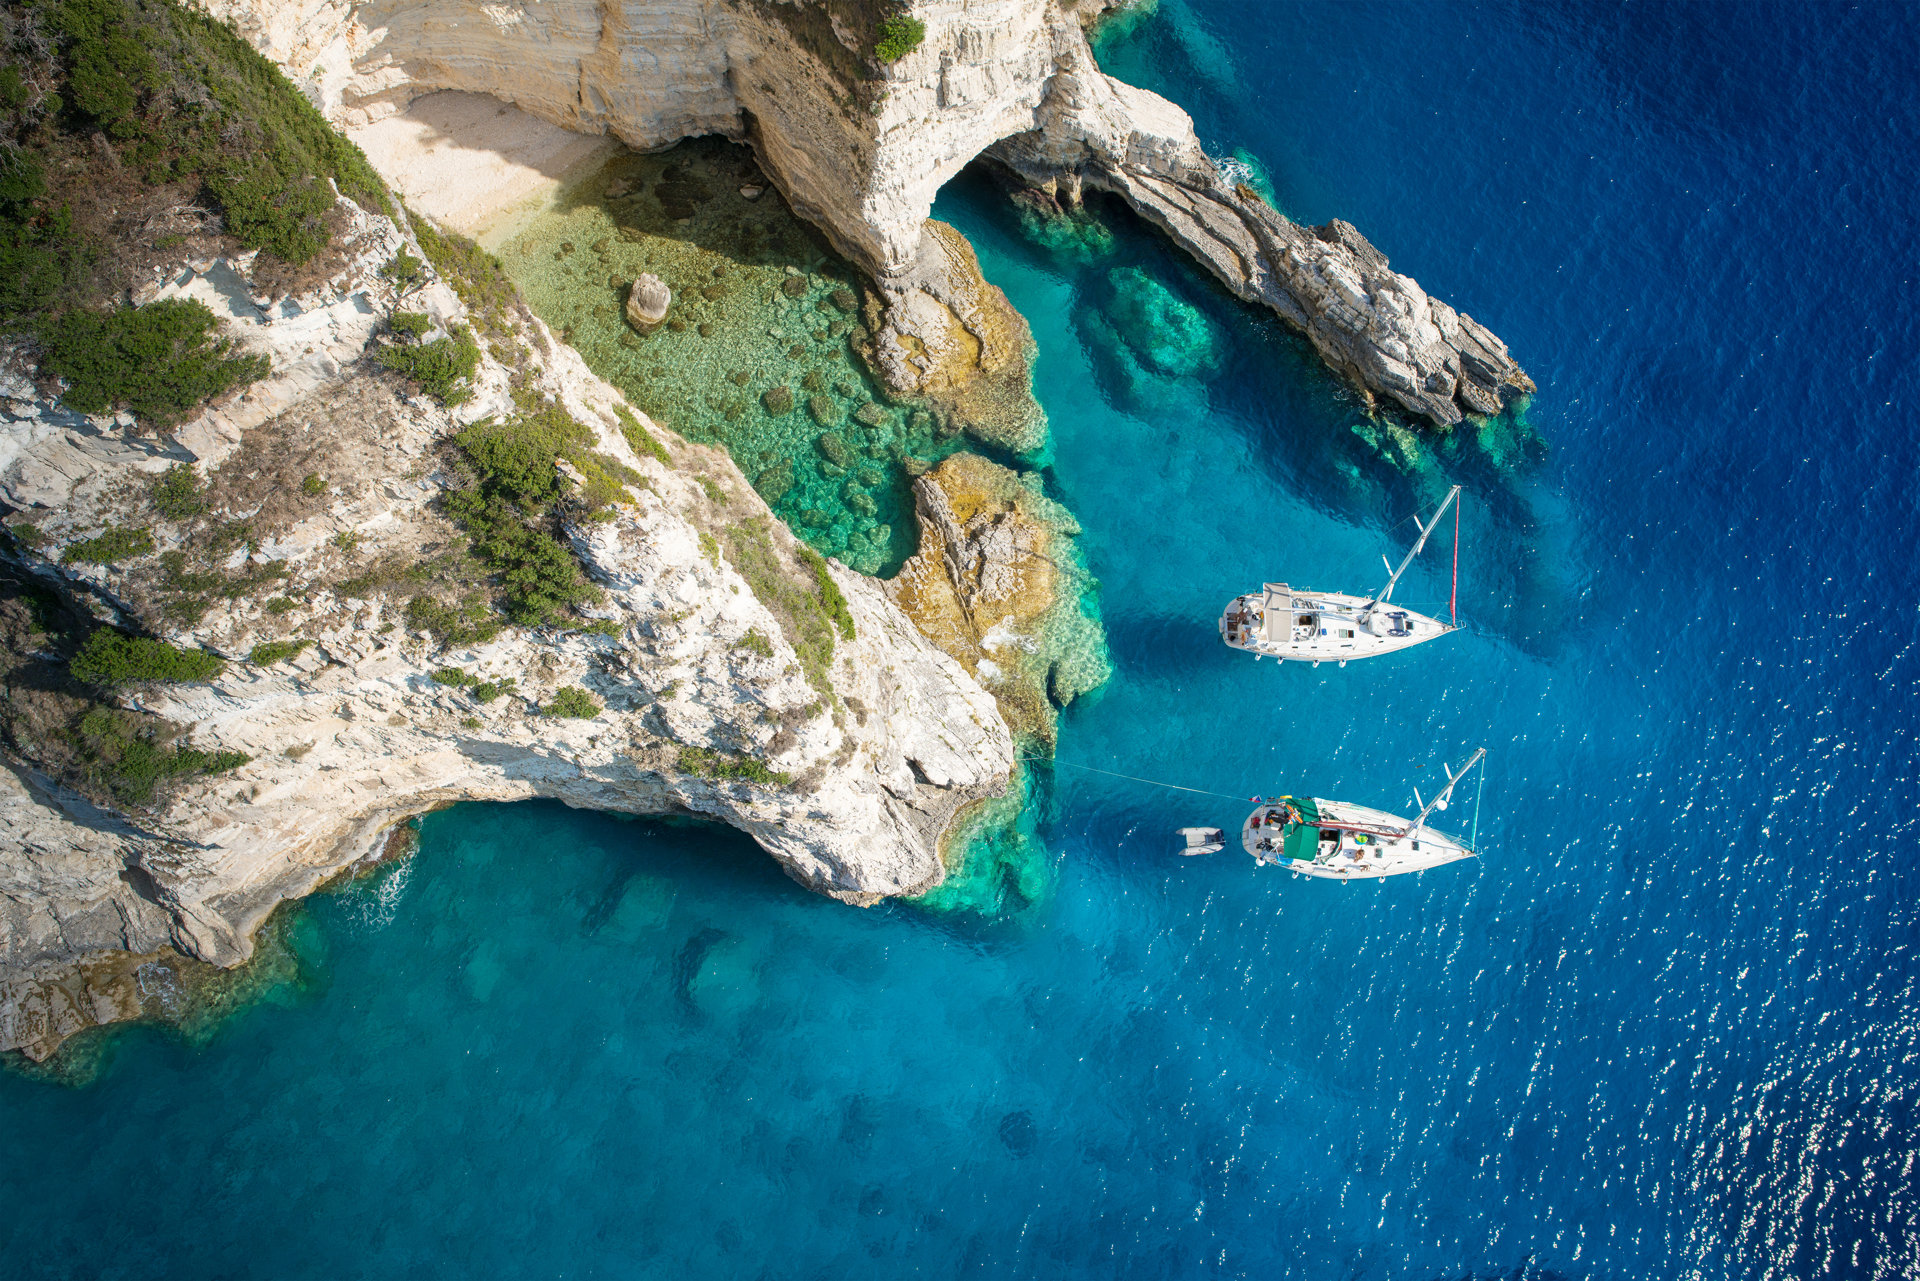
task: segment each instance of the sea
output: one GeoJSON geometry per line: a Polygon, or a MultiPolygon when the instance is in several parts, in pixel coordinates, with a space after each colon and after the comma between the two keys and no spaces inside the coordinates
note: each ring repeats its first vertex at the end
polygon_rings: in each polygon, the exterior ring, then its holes
{"type": "Polygon", "coordinates": [[[1883,1278],[1920,1276],[1920,1019],[1915,734],[1920,724],[1920,361],[1916,318],[1920,25],[1908,4],[1165,1],[1099,37],[1105,69],[1184,105],[1207,148],[1299,221],[1350,220],[1403,271],[1507,340],[1539,391],[1500,422],[1409,440],[1375,420],[1281,324],[1239,305],[1123,209],[1098,203],[1072,244],[1025,225],[989,175],[968,171],[937,202],[1034,329],[1036,392],[1052,424],[1043,482],[1076,516],[1115,675],[1064,713],[1054,762],[1034,765],[1024,817],[1045,874],[965,910],[897,902],[861,911],[803,892],[745,837],[713,826],[604,818],[545,803],[457,807],[422,821],[418,853],[282,917],[283,976],[201,1036],[142,1026],[93,1038],[85,1072],[0,1074],[0,1275],[26,1277],[264,1277],[1883,1278]],[[1404,810],[1480,746],[1487,763],[1435,823],[1479,840],[1478,859],[1376,883],[1299,880],[1238,853],[1180,857],[1177,827],[1240,824],[1254,794],[1302,793],[1404,810]],[[1395,598],[1459,615],[1462,631],[1414,651],[1340,668],[1254,663],[1216,638],[1222,604],[1268,580],[1368,591],[1415,536],[1407,518],[1463,484],[1457,584],[1450,518],[1395,598]]]}

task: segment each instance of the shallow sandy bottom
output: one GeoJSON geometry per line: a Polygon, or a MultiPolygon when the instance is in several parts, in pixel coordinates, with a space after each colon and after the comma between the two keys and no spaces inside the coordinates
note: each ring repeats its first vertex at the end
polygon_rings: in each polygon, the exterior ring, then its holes
{"type": "Polygon", "coordinates": [[[448,229],[478,239],[508,234],[517,223],[548,206],[556,193],[572,178],[583,175],[619,145],[607,136],[575,134],[486,95],[444,90],[417,99],[402,113],[348,132],[384,179],[401,193],[412,209],[448,229]]]}

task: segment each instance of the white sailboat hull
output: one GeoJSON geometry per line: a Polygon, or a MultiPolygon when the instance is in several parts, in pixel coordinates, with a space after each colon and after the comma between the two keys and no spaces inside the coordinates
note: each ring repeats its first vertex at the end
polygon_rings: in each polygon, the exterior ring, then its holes
{"type": "Polygon", "coordinates": [[[1229,604],[1218,621],[1222,640],[1231,648],[1282,661],[1339,663],[1390,653],[1420,645],[1456,630],[1453,626],[1413,610],[1349,594],[1299,589],[1291,592],[1284,607],[1291,616],[1268,623],[1267,612],[1276,597],[1272,591],[1242,595],[1229,604]]]}
{"type": "Polygon", "coordinates": [[[1428,827],[1408,836],[1409,819],[1362,806],[1313,798],[1305,803],[1292,801],[1295,814],[1310,807],[1318,812],[1307,825],[1285,826],[1286,804],[1270,803],[1254,809],[1243,826],[1243,846],[1257,861],[1316,878],[1347,880],[1375,879],[1425,870],[1475,856],[1461,841],[1428,827]],[[1301,836],[1302,829],[1318,828],[1318,840],[1301,836]]]}

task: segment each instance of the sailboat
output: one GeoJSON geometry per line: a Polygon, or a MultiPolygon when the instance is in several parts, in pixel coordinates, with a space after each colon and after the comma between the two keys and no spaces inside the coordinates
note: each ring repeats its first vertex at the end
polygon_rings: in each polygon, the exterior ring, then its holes
{"type": "Polygon", "coordinates": [[[1393,590],[1461,491],[1456,484],[1427,524],[1414,517],[1420,536],[1397,568],[1386,562],[1390,575],[1384,587],[1370,597],[1292,587],[1285,583],[1265,583],[1262,592],[1239,596],[1227,606],[1219,621],[1220,633],[1227,646],[1282,661],[1335,662],[1342,666],[1349,660],[1392,652],[1430,641],[1457,629],[1458,508],[1455,512],[1454,591],[1450,606],[1452,621],[1444,622],[1415,611],[1390,606],[1393,590]]]}
{"type": "Polygon", "coordinates": [[[1372,808],[1316,798],[1282,796],[1261,801],[1243,825],[1243,847],[1259,862],[1288,868],[1296,873],[1328,879],[1374,879],[1423,870],[1476,855],[1478,818],[1477,801],[1473,836],[1467,843],[1425,826],[1430,815],[1447,807],[1455,787],[1487,754],[1482,747],[1456,772],[1448,771],[1448,784],[1410,820],[1372,808]]]}

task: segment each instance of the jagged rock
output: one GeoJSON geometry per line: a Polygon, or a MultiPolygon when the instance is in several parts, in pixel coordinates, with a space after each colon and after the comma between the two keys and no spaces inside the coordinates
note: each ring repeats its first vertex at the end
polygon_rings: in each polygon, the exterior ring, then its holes
{"type": "Polygon", "coordinates": [[[920,537],[918,551],[886,587],[916,625],[988,688],[1017,737],[1050,751],[1055,739],[1057,708],[1106,681],[1111,671],[1099,625],[1082,612],[1080,562],[1071,540],[1081,531],[1073,518],[1015,472],[974,454],[955,454],[913,482],[920,537]]]}
{"type": "Polygon", "coordinates": [[[625,307],[627,322],[641,333],[651,332],[666,320],[672,297],[670,289],[659,277],[649,273],[642,273],[633,281],[625,307]]]}
{"type": "Polygon", "coordinates": [[[1444,424],[1489,411],[1533,385],[1498,339],[1392,270],[1355,230],[1339,222],[1308,232],[1226,181],[1200,148],[1187,115],[1170,102],[1100,73],[1081,29],[1109,0],[914,0],[909,9],[927,28],[918,50],[878,71],[848,53],[860,33],[823,37],[810,5],[687,0],[546,0],[538,22],[498,22],[479,0],[433,0],[408,7],[318,0],[208,0],[344,124],[365,123],[441,87],[489,93],[572,130],[612,133],[639,150],[710,132],[747,140],[797,213],[819,225],[839,250],[874,275],[885,320],[872,319],[874,363],[896,391],[953,399],[970,379],[986,385],[960,419],[997,444],[1032,439],[1044,428],[1011,410],[1025,327],[992,319],[996,304],[956,267],[950,237],[925,225],[937,191],[985,150],[1064,208],[1076,206],[1086,185],[1113,189],[1200,259],[1239,297],[1271,308],[1301,329],[1332,366],[1367,393],[1444,424]]]}
{"type": "Polygon", "coordinates": [[[923,224],[921,251],[912,270],[889,282],[881,292],[886,304],[869,317],[873,337],[861,349],[891,388],[900,393],[922,397],[940,407],[943,419],[957,423],[976,439],[1020,454],[1037,450],[1046,442],[1047,420],[1031,392],[1031,364],[1035,347],[1028,326],[1000,289],[985,281],[971,246],[954,227],[929,219],[923,224]]]}
{"type": "Polygon", "coordinates": [[[1489,413],[1535,387],[1497,337],[1389,268],[1388,260],[1351,225],[1338,219],[1310,231],[1289,221],[1248,188],[1229,183],[1199,147],[1189,118],[1173,104],[1101,74],[1076,23],[1053,23],[1056,72],[1037,113],[1036,128],[996,143],[989,152],[1036,187],[1076,204],[1086,186],[1113,190],[1202,262],[1238,297],[1269,307],[1302,332],[1334,369],[1354,382],[1370,399],[1382,397],[1408,411],[1448,426],[1469,413],[1489,413]]]}

